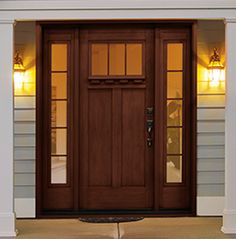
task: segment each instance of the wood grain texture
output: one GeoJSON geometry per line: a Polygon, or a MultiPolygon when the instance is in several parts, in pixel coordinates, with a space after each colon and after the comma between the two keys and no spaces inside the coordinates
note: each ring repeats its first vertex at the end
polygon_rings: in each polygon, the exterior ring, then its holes
{"type": "Polygon", "coordinates": [[[152,64],[149,57],[151,44],[150,30],[146,29],[132,29],[126,28],[114,30],[109,28],[107,29],[99,28],[80,31],[81,41],[81,59],[83,59],[81,66],[81,79],[80,88],[81,110],[81,127],[80,142],[82,142],[80,156],[81,161],[80,174],[81,178],[80,191],[80,207],[83,209],[117,209],[151,208],[153,199],[151,195],[153,190],[151,177],[153,173],[150,166],[153,159],[151,155],[147,154],[146,137],[146,121],[145,108],[149,105],[154,105],[147,96],[152,93],[147,86],[152,85],[151,68],[145,67],[146,71],[142,78],[142,82],[136,81],[139,77],[129,76],[128,78],[116,76],[90,77],[91,61],[91,53],[89,45],[98,40],[105,43],[114,42],[124,43],[129,42],[146,42],[147,46],[143,43],[143,64],[152,64]],[[88,62],[87,66],[84,62],[88,62]]]}
{"type": "MultiPolygon", "coordinates": [[[[196,109],[195,104],[195,98],[190,96],[194,88],[194,82],[189,81],[193,64],[191,66],[191,26],[187,25],[172,27],[165,25],[155,26],[151,24],[118,24],[115,29],[112,24],[97,25],[84,25],[79,28],[76,24],[72,27],[64,25],[64,29],[59,29],[61,25],[43,25],[44,44],[41,50],[44,55],[40,59],[45,59],[44,64],[38,67],[43,70],[39,76],[39,85],[37,109],[37,120],[44,115],[46,120],[37,123],[37,130],[43,129],[38,137],[37,172],[37,181],[41,186],[37,187],[38,202],[38,215],[41,216],[45,213],[59,213],[66,209],[70,213],[88,212],[92,210],[145,210],[155,212],[162,212],[175,209],[194,214],[195,181],[194,126],[195,122],[194,113],[196,109]],[[68,42],[69,55],[68,96],[68,123],[69,127],[68,142],[68,183],[64,185],[50,185],[50,165],[48,156],[50,151],[49,129],[50,89],[49,66],[50,52],[48,46],[51,42],[64,42],[68,42]],[[165,154],[166,138],[165,140],[166,113],[165,94],[166,80],[163,76],[165,67],[165,47],[163,43],[167,41],[176,42],[184,42],[184,108],[183,128],[184,136],[183,184],[165,184],[165,173],[166,167],[165,154]],[[122,76],[91,76],[91,43],[103,43],[142,44],[142,75],[122,76]],[[147,120],[154,120],[154,127],[149,135],[147,132],[147,120]],[[146,107],[153,107],[154,111],[152,114],[147,114],[146,107]],[[147,137],[152,138],[152,147],[147,146],[147,137]]],[[[204,138],[201,142],[207,142],[210,138],[204,138]]],[[[18,131],[23,129],[18,126],[18,131]]],[[[18,136],[23,138],[25,141],[25,136],[18,136]]]]}
{"type": "Polygon", "coordinates": [[[112,117],[115,115],[112,115],[112,97],[111,90],[90,90],[88,94],[88,105],[89,109],[88,124],[88,139],[89,143],[88,160],[88,173],[89,187],[96,186],[111,186],[112,178],[112,164],[111,160],[112,156],[112,117]]]}
{"type": "Polygon", "coordinates": [[[146,140],[145,116],[145,90],[128,89],[130,90],[123,90],[122,95],[122,124],[122,186],[145,186],[145,167],[147,162],[146,151],[146,140]]]}

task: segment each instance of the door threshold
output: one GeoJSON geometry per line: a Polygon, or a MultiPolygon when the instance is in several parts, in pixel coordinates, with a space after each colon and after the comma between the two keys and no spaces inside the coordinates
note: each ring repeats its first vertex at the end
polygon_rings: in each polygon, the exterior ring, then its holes
{"type": "Polygon", "coordinates": [[[158,211],[150,210],[114,210],[91,210],[69,211],[44,211],[41,215],[37,215],[37,218],[77,218],[82,216],[83,217],[101,217],[120,216],[125,217],[125,216],[129,217],[129,216],[150,217],[185,217],[189,216],[193,217],[197,215],[190,210],[183,209],[179,210],[178,209],[170,210],[171,209],[165,210],[163,209],[158,211]]]}

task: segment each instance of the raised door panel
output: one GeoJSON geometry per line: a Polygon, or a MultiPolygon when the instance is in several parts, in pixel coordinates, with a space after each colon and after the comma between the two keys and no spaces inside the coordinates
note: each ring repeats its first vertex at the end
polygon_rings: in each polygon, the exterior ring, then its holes
{"type": "Polygon", "coordinates": [[[112,156],[112,93],[110,89],[101,90],[95,89],[97,90],[89,90],[88,99],[89,114],[88,121],[88,140],[89,144],[88,157],[88,175],[89,187],[96,186],[111,186],[112,178],[112,160],[111,162],[112,156]]]}
{"type": "Polygon", "coordinates": [[[146,155],[146,139],[145,116],[145,89],[124,89],[122,92],[122,186],[145,186],[145,162],[147,158],[146,155]]]}

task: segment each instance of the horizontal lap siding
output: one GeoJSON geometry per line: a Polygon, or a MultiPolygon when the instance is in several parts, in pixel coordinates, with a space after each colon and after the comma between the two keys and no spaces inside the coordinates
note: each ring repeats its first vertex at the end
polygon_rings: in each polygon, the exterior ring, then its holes
{"type": "Polygon", "coordinates": [[[198,127],[198,134],[205,133],[224,133],[225,131],[225,124],[224,120],[207,120],[198,120],[197,129],[198,127]]]}
{"type": "Polygon", "coordinates": [[[18,135],[24,134],[29,135],[27,134],[31,135],[35,135],[35,126],[36,128],[35,122],[15,122],[14,126],[14,130],[15,134],[20,134],[18,135]]]}
{"type": "Polygon", "coordinates": [[[218,145],[220,146],[224,145],[225,138],[225,134],[222,132],[216,132],[206,133],[200,132],[202,133],[198,133],[197,142],[198,142],[198,146],[214,146],[218,145]]]}
{"type": "Polygon", "coordinates": [[[214,197],[222,196],[226,195],[224,193],[224,183],[220,184],[209,184],[211,183],[205,184],[201,184],[199,182],[197,186],[198,196],[202,196],[202,197],[206,196],[207,197],[211,196],[214,197]]]}
{"type": "Polygon", "coordinates": [[[14,161],[15,175],[14,173],[15,195],[16,198],[35,198],[35,170],[36,172],[35,163],[35,147],[36,143],[35,124],[35,97],[15,96],[15,109],[14,137],[15,158],[14,161]]]}
{"type": "Polygon", "coordinates": [[[220,85],[219,87],[210,87],[207,79],[205,76],[205,71],[209,62],[209,58],[212,53],[214,47],[217,47],[220,51],[222,62],[224,62],[224,24],[220,21],[198,21],[198,38],[197,42],[198,52],[198,86],[197,109],[197,186],[197,192],[198,196],[224,196],[224,191],[225,149],[224,150],[225,142],[225,94],[224,85],[220,85]]]}
{"type": "Polygon", "coordinates": [[[28,109],[19,109],[15,108],[14,119],[15,117],[15,122],[35,122],[36,118],[35,120],[35,109],[30,108],[28,109]]]}
{"type": "Polygon", "coordinates": [[[35,185],[33,186],[21,186],[17,185],[19,186],[15,186],[14,191],[15,198],[35,198],[35,185]]]}
{"type": "MultiPolygon", "coordinates": [[[[27,91],[15,93],[14,102],[14,186],[14,194],[15,198],[35,198],[35,173],[36,169],[35,164],[36,129],[35,130],[36,122],[36,101],[35,90],[29,90],[27,91]]],[[[19,51],[23,55],[23,59],[24,65],[27,71],[31,67],[35,73],[34,69],[35,65],[35,23],[30,22],[26,23],[17,23],[15,30],[15,49],[19,51]]],[[[35,74],[31,74],[32,79],[28,81],[35,83],[35,74]]]]}
{"type": "Polygon", "coordinates": [[[36,158],[35,153],[36,153],[35,146],[31,147],[33,146],[24,147],[14,146],[14,160],[17,161],[31,160],[35,161],[36,158]]]}
{"type": "Polygon", "coordinates": [[[224,158],[202,158],[198,160],[198,164],[197,169],[198,167],[198,172],[211,172],[213,170],[215,172],[223,172],[224,170],[225,165],[224,158]]]}
{"type": "Polygon", "coordinates": [[[35,109],[36,103],[36,97],[34,96],[29,96],[27,97],[16,97],[14,103],[15,108],[18,109],[35,109]]]}
{"type": "Polygon", "coordinates": [[[18,161],[20,160],[14,162],[15,172],[16,174],[29,173],[35,173],[35,162],[36,161],[32,160],[18,161]]]}

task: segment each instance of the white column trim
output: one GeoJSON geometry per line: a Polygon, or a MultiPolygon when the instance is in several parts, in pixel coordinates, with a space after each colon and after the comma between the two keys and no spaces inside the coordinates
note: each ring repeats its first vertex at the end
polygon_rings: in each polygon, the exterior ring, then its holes
{"type": "Polygon", "coordinates": [[[6,20],[0,21],[0,32],[1,36],[0,41],[0,64],[1,68],[0,79],[0,114],[1,118],[0,131],[1,132],[0,137],[0,193],[1,197],[0,202],[0,237],[5,237],[16,236],[15,223],[15,217],[13,201],[13,175],[14,171],[13,164],[13,78],[12,80],[13,72],[13,46],[14,42],[13,33],[13,25],[14,21],[8,19],[6,20]]]}
{"type": "Polygon", "coordinates": [[[235,225],[236,219],[236,210],[232,210],[226,209],[223,211],[223,225],[221,229],[221,231],[225,233],[226,234],[236,234],[236,229],[235,225]]]}
{"type": "Polygon", "coordinates": [[[15,223],[15,213],[0,213],[0,227],[1,225],[0,232],[0,238],[3,237],[14,237],[16,236],[15,223]]]}
{"type": "Polygon", "coordinates": [[[234,145],[235,138],[236,132],[236,124],[235,126],[236,118],[236,107],[235,103],[236,99],[236,70],[235,66],[236,60],[236,47],[235,43],[236,35],[236,18],[225,19],[226,29],[226,97],[225,120],[225,202],[223,216],[223,225],[221,230],[225,233],[236,233],[236,192],[235,188],[236,176],[236,149],[234,145]]]}

